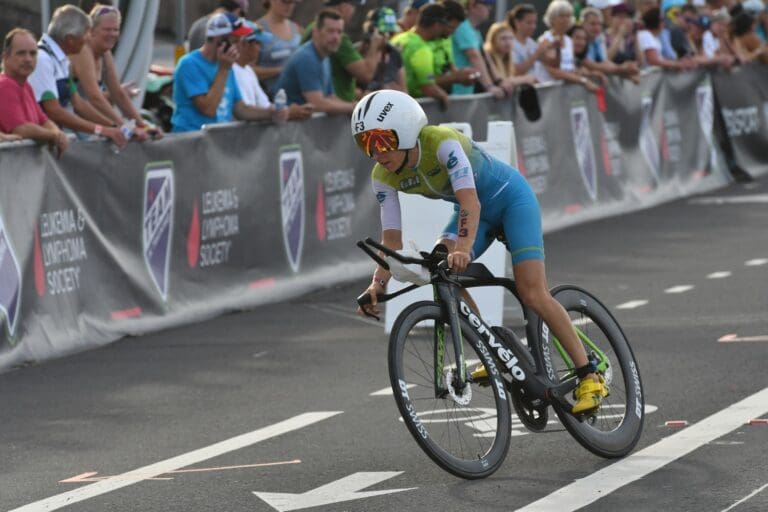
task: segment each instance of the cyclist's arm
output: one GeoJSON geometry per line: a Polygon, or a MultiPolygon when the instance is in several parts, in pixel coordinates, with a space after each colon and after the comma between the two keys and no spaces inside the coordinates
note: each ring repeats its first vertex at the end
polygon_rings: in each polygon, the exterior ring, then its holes
{"type": "Polygon", "coordinates": [[[470,254],[477,234],[481,207],[475,186],[473,171],[470,162],[460,143],[456,140],[447,140],[440,144],[437,153],[438,160],[447,170],[452,187],[459,205],[459,211],[457,231],[457,244],[455,250],[470,254]]]}
{"type": "MultiPolygon", "coordinates": [[[[394,250],[399,250],[403,249],[402,236],[401,215],[398,192],[392,187],[374,180],[372,186],[381,209],[382,239],[382,244],[387,247],[394,250]]],[[[391,276],[390,272],[379,266],[377,266],[374,272],[373,279],[380,284],[386,285],[391,276]]]]}

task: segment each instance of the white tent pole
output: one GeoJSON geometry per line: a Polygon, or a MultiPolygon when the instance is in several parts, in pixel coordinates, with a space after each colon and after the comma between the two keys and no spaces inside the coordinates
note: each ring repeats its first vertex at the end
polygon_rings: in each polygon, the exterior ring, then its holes
{"type": "Polygon", "coordinates": [[[50,15],[50,0],[40,0],[41,20],[41,34],[47,33],[47,28],[49,23],[50,15]]]}

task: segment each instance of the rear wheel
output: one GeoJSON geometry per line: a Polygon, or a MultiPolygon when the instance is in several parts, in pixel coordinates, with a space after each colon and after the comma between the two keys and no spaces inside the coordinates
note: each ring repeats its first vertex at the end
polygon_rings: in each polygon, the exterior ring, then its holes
{"type": "MultiPolygon", "coordinates": [[[[576,417],[558,403],[553,401],[553,407],[563,425],[580,444],[593,453],[606,458],[622,457],[631,451],[639,440],[644,420],[644,396],[638,366],[630,346],[620,326],[607,308],[595,297],[588,292],[575,286],[562,286],[554,289],[551,294],[566,310],[588,354],[594,356],[598,362],[599,372],[605,379],[610,393],[597,411],[576,417]]],[[[543,322],[539,320],[539,339],[538,348],[545,375],[555,384],[575,377],[574,366],[569,357],[543,322]]],[[[573,402],[573,396],[568,401],[573,402]]]]}
{"type": "Polygon", "coordinates": [[[402,419],[421,448],[434,462],[447,471],[459,477],[470,479],[484,478],[496,471],[503,462],[509,447],[511,428],[510,398],[500,374],[489,351],[465,321],[461,321],[462,340],[466,374],[481,362],[488,370],[491,386],[481,386],[470,381],[461,390],[456,378],[460,369],[456,363],[450,329],[438,304],[427,301],[413,304],[401,313],[393,326],[389,348],[389,368],[391,384],[402,419]],[[442,342],[443,366],[436,369],[436,358],[442,342]]]}

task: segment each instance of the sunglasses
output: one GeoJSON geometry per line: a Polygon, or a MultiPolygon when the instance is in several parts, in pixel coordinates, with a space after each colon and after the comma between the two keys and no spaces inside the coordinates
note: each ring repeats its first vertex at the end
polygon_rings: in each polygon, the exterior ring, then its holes
{"type": "Polygon", "coordinates": [[[375,155],[392,151],[397,150],[399,146],[399,139],[395,130],[381,129],[372,129],[356,134],[354,137],[357,144],[360,148],[369,158],[373,158],[375,155]]]}

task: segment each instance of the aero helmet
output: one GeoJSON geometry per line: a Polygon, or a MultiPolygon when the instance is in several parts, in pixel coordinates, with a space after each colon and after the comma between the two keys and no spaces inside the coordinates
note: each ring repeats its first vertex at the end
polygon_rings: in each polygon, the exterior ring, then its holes
{"type": "Polygon", "coordinates": [[[416,146],[418,136],[421,130],[427,123],[426,115],[419,103],[409,95],[395,90],[379,90],[371,93],[362,98],[356,105],[351,118],[351,131],[356,142],[363,152],[370,157],[374,157],[374,152],[379,153],[402,149],[410,149],[416,146]]]}

